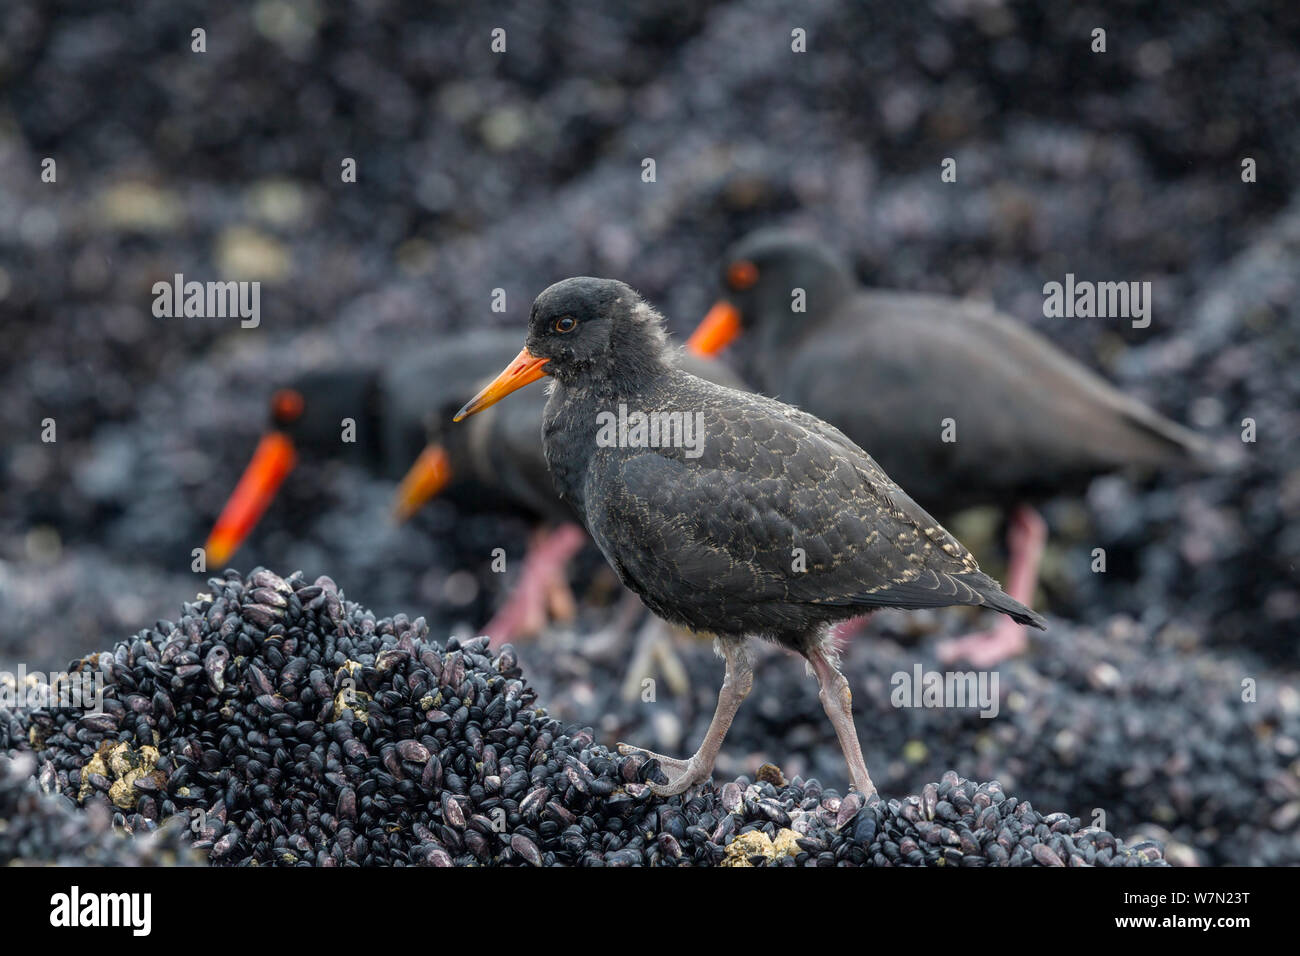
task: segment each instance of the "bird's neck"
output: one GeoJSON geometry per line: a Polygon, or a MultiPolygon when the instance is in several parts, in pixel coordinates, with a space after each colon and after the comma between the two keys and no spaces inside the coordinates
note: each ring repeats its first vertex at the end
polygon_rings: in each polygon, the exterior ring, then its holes
{"type": "Polygon", "coordinates": [[[592,376],[577,382],[556,379],[544,413],[542,435],[547,464],[558,494],[585,519],[583,480],[593,456],[602,448],[600,436],[608,426],[601,419],[655,407],[656,397],[673,370],[667,363],[656,363],[643,369],[636,375],[592,376]]]}
{"type": "Polygon", "coordinates": [[[597,424],[594,410],[600,403],[599,398],[593,395],[587,382],[566,384],[558,379],[554,384],[543,415],[542,440],[547,465],[557,494],[576,511],[585,524],[586,513],[582,490],[583,479],[596,444],[597,424]]]}

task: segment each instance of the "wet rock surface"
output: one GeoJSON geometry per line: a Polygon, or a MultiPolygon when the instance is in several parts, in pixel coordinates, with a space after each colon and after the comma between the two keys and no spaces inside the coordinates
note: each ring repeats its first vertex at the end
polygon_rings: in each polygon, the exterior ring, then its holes
{"type": "MultiPolygon", "coordinates": [[[[1043,814],[995,783],[977,784],[949,772],[904,801],[869,801],[763,766],[753,784],[745,777],[668,800],[655,799],[645,784],[659,775],[658,762],[641,754],[619,756],[597,742],[591,729],[561,724],[539,707],[510,647],[490,657],[485,640],[430,642],[423,619],[380,618],[344,599],[331,579],[283,578],[260,568],[243,581],[235,573],[209,581],[211,593],[186,606],[182,615],[80,662],[74,670],[98,669],[105,675],[102,714],[50,707],[0,716],[4,740],[49,789],[140,837],[177,817],[212,862],[224,865],[944,865],[1163,865],[1162,848],[1149,840],[1127,843],[1066,813],[1043,814]]],[[[80,833],[67,826],[60,833],[65,853],[77,854],[80,833]]]]}

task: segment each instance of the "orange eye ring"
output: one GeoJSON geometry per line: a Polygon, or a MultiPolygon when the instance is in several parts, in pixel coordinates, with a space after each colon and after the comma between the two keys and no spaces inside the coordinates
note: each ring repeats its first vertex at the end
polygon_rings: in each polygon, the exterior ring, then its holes
{"type": "Polygon", "coordinates": [[[729,288],[738,292],[747,290],[757,283],[759,276],[758,268],[753,262],[746,260],[739,260],[730,264],[726,271],[726,282],[729,288]]]}
{"type": "Polygon", "coordinates": [[[571,316],[562,316],[553,322],[553,327],[556,332],[562,334],[573,331],[577,326],[577,320],[571,316]]]}
{"type": "Polygon", "coordinates": [[[300,418],[304,410],[304,400],[301,393],[293,389],[280,389],[273,394],[271,402],[272,413],[274,420],[282,424],[289,424],[300,418]]]}

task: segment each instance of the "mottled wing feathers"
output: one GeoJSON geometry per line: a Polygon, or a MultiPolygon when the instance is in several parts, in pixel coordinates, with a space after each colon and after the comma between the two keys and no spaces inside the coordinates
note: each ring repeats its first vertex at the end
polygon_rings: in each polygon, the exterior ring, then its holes
{"type": "Polygon", "coordinates": [[[664,408],[703,412],[704,439],[700,457],[689,458],[681,448],[598,450],[587,478],[594,493],[587,498],[593,534],[607,555],[618,549],[627,583],[642,592],[666,588],[701,601],[739,600],[799,605],[927,607],[960,604],[990,604],[988,592],[1000,592],[963,547],[886,476],[873,459],[834,428],[798,410],[766,398],[720,389],[680,372],[671,377],[664,408]],[[613,537],[637,541],[637,548],[617,549],[613,537]]]}

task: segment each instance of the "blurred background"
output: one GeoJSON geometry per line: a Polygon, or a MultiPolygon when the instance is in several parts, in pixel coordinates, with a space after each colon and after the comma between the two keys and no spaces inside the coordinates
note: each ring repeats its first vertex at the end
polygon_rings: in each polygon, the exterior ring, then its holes
{"type": "MultiPolygon", "coordinates": [[[[1044,509],[1052,530],[1038,605],[1054,628],[1013,676],[1042,718],[944,729],[950,715],[897,715],[881,700],[881,740],[863,742],[895,786],[937,778],[935,768],[999,776],[1079,813],[1110,800],[1122,826],[1161,825],[1186,847],[1182,862],[1298,862],[1294,674],[1300,613],[1300,200],[1300,7],[1280,2],[1045,4],[968,0],[860,4],[823,2],[434,3],[267,0],[241,5],[145,0],[121,7],[54,0],[7,0],[0,24],[0,666],[57,667],[171,615],[205,585],[189,565],[265,427],[269,393],[295,372],[345,361],[377,364],[487,325],[522,330],[534,295],[573,273],[622,277],[662,309],[679,337],[692,330],[715,296],[719,258],[730,241],[760,225],[800,226],[842,249],[867,284],[992,301],[1163,414],[1214,437],[1236,439],[1247,416],[1258,424],[1246,466],[1231,473],[1134,482],[1118,475],[1044,509]],[[1103,319],[1044,319],[1042,286],[1067,274],[1152,282],[1155,300],[1149,329],[1103,319]],[[197,280],[261,280],[261,326],[243,330],[236,319],[154,318],[152,284],[178,273],[197,280]],[[1027,755],[1095,704],[1100,756],[1090,777],[1058,754],[1027,755]],[[1153,761],[1198,726],[1220,734],[1182,763],[1132,776],[1146,741],[1153,761]],[[1272,701],[1246,719],[1228,710],[1242,674],[1266,675],[1272,701]],[[1083,670],[1112,652],[1129,694],[1103,701],[1083,670]],[[958,160],[958,183],[940,182],[942,158],[958,160]],[[1107,549],[1108,574],[1089,571],[1095,547],[1107,549]],[[806,29],[808,53],[791,53],[791,29],[806,29]],[[339,180],[343,158],[356,158],[357,182],[339,180]],[[1094,28],[1106,29],[1107,53],[1090,52],[1094,28]],[[206,30],[206,53],[191,53],[192,29],[206,30]],[[507,53],[490,52],[493,29],[505,29],[507,53]],[[57,160],[57,183],[41,181],[44,158],[57,160]],[[490,311],[494,288],[506,290],[507,312],[490,311]],[[656,183],[641,181],[643,158],[656,160],[656,183]],[[1194,780],[1172,798],[1157,782],[1194,780]],[[1242,183],[1244,158],[1255,160],[1258,181],[1242,183]],[[41,441],[45,418],[56,420],[57,442],[41,441]]],[[[347,462],[303,460],[231,564],[331,575],[350,597],[382,613],[424,614],[434,633],[473,632],[501,601],[506,583],[488,567],[492,547],[521,548],[526,523],[437,501],[401,527],[388,520],[393,484],[347,462]]],[[[673,749],[710,712],[719,669],[706,647],[683,646],[699,691],[667,708],[611,702],[621,661],[583,659],[583,637],[609,624],[616,583],[590,548],[572,572],[582,603],[577,622],[519,651],[544,705],[600,730],[673,749]]],[[[755,684],[790,706],[751,705],[750,747],[800,772],[843,773],[809,679],[782,658],[755,684]]],[[[863,683],[917,658],[935,635],[961,632],[963,619],[882,614],[850,651],[863,683]]],[[[954,529],[996,575],[1000,552],[996,517],[972,513],[954,529]]],[[[719,772],[753,772],[744,743],[729,745],[719,772]]]]}

